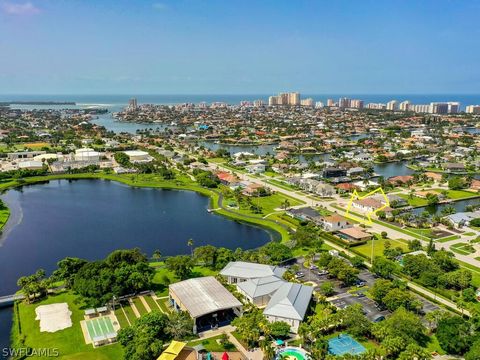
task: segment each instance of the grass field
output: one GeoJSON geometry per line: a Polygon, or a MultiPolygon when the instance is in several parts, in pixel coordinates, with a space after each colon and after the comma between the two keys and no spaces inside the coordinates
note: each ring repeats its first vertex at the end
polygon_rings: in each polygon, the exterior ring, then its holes
{"type": "Polygon", "coordinates": [[[127,317],[131,324],[133,324],[137,318],[130,305],[131,304],[125,303],[123,303],[122,306],[125,313],[127,317]]]}
{"type": "MultiPolygon", "coordinates": [[[[160,266],[155,268],[155,274],[153,279],[154,289],[157,295],[161,297],[168,295],[168,285],[175,282],[178,282],[180,279],[174,275],[174,273],[169,270],[164,266],[162,261],[156,264],[160,266]]],[[[218,272],[212,270],[208,268],[201,266],[195,266],[192,270],[192,277],[213,276],[217,275],[218,272]]]]}
{"type": "Polygon", "coordinates": [[[121,308],[120,307],[115,310],[115,314],[119,322],[121,328],[124,328],[129,326],[129,324],[121,308]]]}
{"type": "Polygon", "coordinates": [[[193,341],[188,343],[187,346],[193,347],[194,346],[199,345],[203,345],[207,351],[212,352],[217,352],[232,351],[232,349],[235,349],[234,345],[230,343],[226,344],[228,346],[225,346],[218,341],[222,339],[222,335],[217,336],[206,339],[193,341]]]}
{"type": "Polygon", "coordinates": [[[415,196],[410,197],[408,194],[396,194],[400,197],[404,199],[408,202],[408,205],[415,207],[428,205],[428,201],[419,197],[415,196]]]}
{"type": "Polygon", "coordinates": [[[461,242],[450,246],[450,249],[455,252],[462,255],[468,255],[475,252],[475,251],[470,244],[461,242]]]}
{"type": "Polygon", "coordinates": [[[132,300],[135,307],[140,314],[142,316],[148,313],[147,309],[146,309],[141,300],[139,297],[134,297],[132,300]]]}
{"type": "Polygon", "coordinates": [[[145,295],[147,296],[143,296],[143,297],[149,306],[152,311],[160,311],[160,309],[156,302],[150,295],[145,295]]]}
{"type": "MultiPolygon", "coordinates": [[[[84,320],[84,309],[82,309],[83,304],[78,303],[78,297],[70,292],[64,292],[57,295],[53,295],[40,302],[33,304],[20,303],[18,307],[18,314],[22,331],[21,335],[25,337],[25,346],[33,348],[57,348],[59,352],[59,358],[63,360],[80,359],[84,360],[103,359],[119,359],[123,358],[123,348],[118,344],[111,345],[94,349],[91,345],[86,345],[79,321],[84,320]],[[40,332],[39,321],[34,320],[36,316],[35,311],[36,306],[63,302],[67,302],[72,313],[72,327],[53,333],[40,332]]],[[[17,324],[14,323],[12,337],[14,346],[19,346],[18,341],[20,337],[17,324]]],[[[29,357],[29,359],[40,359],[40,357],[29,357]]]]}
{"type": "MultiPolygon", "coordinates": [[[[383,256],[383,252],[385,248],[384,246],[386,239],[378,239],[376,240],[370,240],[366,243],[355,247],[351,249],[360,253],[367,258],[371,258],[372,248],[372,241],[373,241],[374,251],[374,256],[383,256]]],[[[387,239],[390,243],[392,248],[400,247],[404,253],[409,252],[408,245],[406,241],[394,239],[387,239]]]]}

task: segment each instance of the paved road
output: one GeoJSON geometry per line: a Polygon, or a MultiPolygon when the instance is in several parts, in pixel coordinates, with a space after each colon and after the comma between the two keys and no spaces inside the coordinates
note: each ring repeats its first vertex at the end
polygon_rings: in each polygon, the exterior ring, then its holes
{"type": "MultiPolygon", "coordinates": [[[[237,176],[242,180],[247,180],[253,183],[256,183],[279,193],[285,194],[295,199],[300,200],[311,206],[317,206],[321,205],[330,211],[343,215],[345,212],[332,207],[331,200],[325,201],[311,199],[306,194],[295,191],[285,189],[265,181],[264,179],[255,177],[248,174],[236,172],[237,176]]],[[[429,298],[431,298],[453,309],[461,312],[462,311],[454,302],[439,297],[434,293],[429,290],[423,288],[410,281],[407,281],[407,286],[419,293],[429,298]]],[[[394,239],[397,238],[401,238],[407,240],[412,240],[413,237],[377,223],[372,224],[373,231],[380,233],[383,231],[387,232],[388,236],[394,239]]],[[[349,256],[355,256],[357,255],[340,246],[327,240],[324,240],[326,244],[337,250],[342,251],[349,256]]],[[[232,172],[232,170],[217,163],[209,163],[210,169],[232,172]]],[[[475,266],[480,266],[480,262],[476,261],[475,259],[467,258],[470,261],[464,261],[475,266]]],[[[346,201],[335,194],[335,201],[339,203],[346,201]]],[[[469,312],[464,310],[464,314],[470,316],[469,312]]],[[[366,266],[371,266],[368,262],[366,266]]]]}

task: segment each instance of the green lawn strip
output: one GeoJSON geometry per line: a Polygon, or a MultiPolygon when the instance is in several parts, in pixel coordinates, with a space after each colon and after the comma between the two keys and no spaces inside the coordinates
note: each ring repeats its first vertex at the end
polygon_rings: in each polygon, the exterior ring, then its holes
{"type": "Polygon", "coordinates": [[[299,190],[299,189],[284,182],[279,180],[273,179],[266,179],[265,182],[269,183],[285,190],[291,191],[295,191],[299,190]]]}
{"type": "Polygon", "coordinates": [[[428,205],[428,201],[425,199],[415,196],[411,196],[407,194],[396,194],[400,197],[404,199],[408,202],[408,205],[415,207],[425,206],[428,205]]]}
{"type": "Polygon", "coordinates": [[[140,314],[141,316],[147,314],[148,312],[144,305],[139,297],[136,297],[132,299],[135,306],[135,307],[140,314]]]}
{"type": "Polygon", "coordinates": [[[474,236],[477,234],[473,232],[466,232],[462,234],[465,236],[474,236]]]}
{"type": "Polygon", "coordinates": [[[437,353],[440,355],[444,355],[446,354],[444,350],[441,347],[435,334],[429,336],[429,341],[426,348],[430,353],[436,352],[437,353]]]}
{"type": "Polygon", "coordinates": [[[152,311],[160,311],[159,307],[155,300],[149,295],[145,295],[147,296],[143,296],[146,302],[149,306],[152,311]]]}
{"type": "MultiPolygon", "coordinates": [[[[470,270],[472,273],[472,284],[477,287],[480,287],[480,268],[477,267],[459,260],[457,258],[457,261],[460,265],[460,267],[470,270]]],[[[480,257],[479,259],[476,260],[480,260],[480,257]]]]}
{"type": "MultiPolygon", "coordinates": [[[[478,197],[479,195],[480,194],[464,190],[446,190],[447,192],[447,197],[450,199],[455,200],[468,199],[466,198],[478,197]]],[[[439,189],[435,189],[436,192],[442,193],[444,191],[439,189]]]]}
{"type": "Polygon", "coordinates": [[[187,346],[193,347],[194,346],[201,345],[209,352],[218,352],[231,351],[235,348],[233,344],[229,348],[228,346],[226,347],[217,341],[222,339],[222,335],[218,335],[210,338],[199,340],[192,341],[187,343],[187,346]]]}
{"type": "Polygon", "coordinates": [[[117,308],[115,311],[115,315],[119,323],[121,328],[125,328],[129,326],[128,320],[127,319],[121,308],[117,308]]]}
{"type": "Polygon", "coordinates": [[[450,249],[453,251],[463,255],[468,255],[475,252],[475,251],[476,250],[468,248],[471,246],[467,243],[464,243],[460,242],[462,243],[457,243],[450,246],[450,249]]]}
{"type": "Polygon", "coordinates": [[[168,304],[167,306],[168,299],[158,299],[157,302],[160,307],[164,313],[169,313],[170,311],[168,304]]]}
{"type": "MultiPolygon", "coordinates": [[[[119,359],[123,358],[123,352],[122,347],[118,344],[102,347],[95,349],[90,345],[86,344],[81,330],[80,321],[84,320],[84,309],[79,297],[69,292],[63,292],[56,295],[50,295],[47,299],[33,304],[19,303],[18,308],[18,317],[20,322],[21,334],[25,339],[25,346],[32,348],[55,348],[59,350],[59,359],[119,359]],[[35,310],[37,306],[64,302],[68,303],[70,311],[72,311],[72,327],[54,333],[40,332],[39,321],[35,320],[36,315],[35,310]],[[78,353],[82,353],[82,356],[77,356],[78,353]]],[[[12,345],[16,347],[21,346],[19,341],[20,337],[18,326],[13,326],[12,331],[12,345]]],[[[32,359],[38,359],[38,357],[29,357],[32,359]]]]}
{"type": "Polygon", "coordinates": [[[442,243],[458,239],[460,239],[460,236],[458,235],[450,235],[452,236],[442,237],[444,238],[435,239],[436,242],[438,242],[442,243]]]}
{"type": "Polygon", "coordinates": [[[358,252],[370,259],[372,251],[372,241],[374,242],[373,244],[374,256],[383,256],[384,247],[385,241],[389,241],[392,247],[392,248],[399,247],[403,250],[401,251],[405,253],[409,252],[408,245],[406,241],[398,239],[379,239],[375,240],[370,240],[366,243],[361,245],[355,246],[350,248],[350,250],[358,252]]]}
{"type": "Polygon", "coordinates": [[[122,305],[123,309],[127,317],[131,324],[133,324],[137,318],[130,305],[131,304],[125,303],[123,304],[122,305]]]}

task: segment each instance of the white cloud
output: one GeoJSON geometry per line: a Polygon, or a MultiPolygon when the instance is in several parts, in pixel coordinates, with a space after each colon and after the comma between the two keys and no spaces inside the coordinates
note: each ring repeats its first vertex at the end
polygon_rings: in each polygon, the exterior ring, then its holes
{"type": "Polygon", "coordinates": [[[35,14],[40,12],[40,9],[33,4],[32,2],[28,1],[23,3],[1,2],[0,5],[0,9],[5,13],[11,15],[26,15],[35,14]]]}
{"type": "Polygon", "coordinates": [[[158,2],[157,2],[153,4],[152,3],[152,7],[157,10],[164,10],[168,8],[168,6],[166,4],[158,2]]]}

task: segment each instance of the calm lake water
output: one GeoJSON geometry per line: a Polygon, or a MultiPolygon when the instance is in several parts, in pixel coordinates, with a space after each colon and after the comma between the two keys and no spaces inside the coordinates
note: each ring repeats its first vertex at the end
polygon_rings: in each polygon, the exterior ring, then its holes
{"type": "Polygon", "coordinates": [[[397,161],[399,162],[394,162],[378,164],[374,164],[374,172],[380,176],[382,176],[386,179],[393,176],[397,176],[410,175],[414,173],[414,171],[405,166],[409,163],[406,161],[397,161]]]}
{"type": "MultiPolygon", "coordinates": [[[[246,249],[259,247],[269,241],[273,235],[262,229],[233,221],[207,212],[210,199],[194,192],[136,188],[114,182],[98,180],[55,180],[45,184],[28,186],[18,190],[10,190],[1,197],[12,210],[12,215],[0,240],[0,296],[12,293],[17,290],[16,282],[19,277],[32,273],[41,268],[49,272],[55,269],[56,263],[64,257],[72,256],[93,260],[102,258],[115,249],[139,247],[150,256],[157,248],[165,255],[185,254],[191,252],[186,242],[191,237],[197,246],[209,244],[234,249],[238,247],[246,249]]],[[[11,309],[2,309],[0,313],[0,349],[8,344],[8,337],[10,329],[11,309]]]]}

